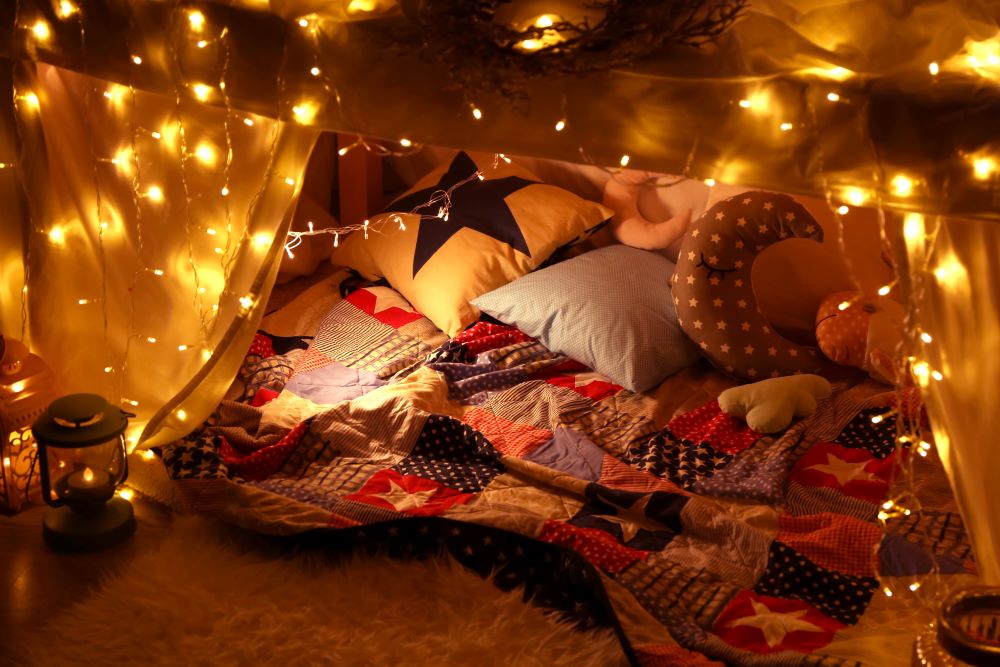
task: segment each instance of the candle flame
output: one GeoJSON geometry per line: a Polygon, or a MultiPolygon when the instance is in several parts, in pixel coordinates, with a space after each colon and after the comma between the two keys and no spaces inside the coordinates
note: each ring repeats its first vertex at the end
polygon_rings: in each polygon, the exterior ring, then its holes
{"type": "Polygon", "coordinates": [[[83,473],[83,480],[87,482],[92,482],[94,478],[93,471],[88,467],[86,467],[83,473]]]}

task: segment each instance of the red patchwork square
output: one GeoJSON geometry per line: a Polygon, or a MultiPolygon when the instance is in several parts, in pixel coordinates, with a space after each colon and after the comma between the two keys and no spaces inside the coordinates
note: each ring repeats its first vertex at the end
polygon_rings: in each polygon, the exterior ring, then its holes
{"type": "Polygon", "coordinates": [[[546,520],[538,539],[571,548],[579,553],[589,562],[603,571],[616,574],[635,562],[645,559],[649,553],[629,548],[619,543],[614,536],[602,530],[575,526],[558,521],[546,520]]]}
{"type": "Polygon", "coordinates": [[[836,443],[817,442],[797,462],[788,478],[804,486],[833,488],[846,495],[873,503],[881,503],[887,495],[895,467],[895,452],[883,459],[875,457],[866,449],[844,447],[836,443]]]}
{"type": "Polygon", "coordinates": [[[671,420],[666,427],[676,438],[697,444],[706,442],[716,450],[732,454],[750,447],[761,435],[746,425],[744,421],[731,416],[722,411],[717,401],[712,402],[671,420]]]}
{"type": "Polygon", "coordinates": [[[779,532],[775,538],[822,567],[859,577],[874,577],[877,573],[878,556],[876,552],[884,533],[877,525],[839,514],[822,513],[810,515],[795,516],[787,514],[779,514],[779,532]]]}
{"type": "Polygon", "coordinates": [[[553,438],[553,432],[547,429],[538,429],[530,425],[512,422],[485,409],[477,407],[471,409],[462,417],[462,421],[478,431],[501,453],[516,457],[521,458],[533,451],[538,447],[553,438]]]}

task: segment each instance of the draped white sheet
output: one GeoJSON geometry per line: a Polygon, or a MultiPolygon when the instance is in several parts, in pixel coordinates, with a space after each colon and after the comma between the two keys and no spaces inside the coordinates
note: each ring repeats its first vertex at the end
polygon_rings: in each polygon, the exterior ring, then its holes
{"type": "MultiPolygon", "coordinates": [[[[180,108],[170,96],[137,92],[134,107],[128,89],[41,64],[18,81],[18,91],[33,91],[39,104],[20,103],[28,194],[27,242],[28,288],[28,343],[57,370],[65,391],[99,392],[137,415],[128,434],[134,443],[143,427],[146,446],[179,437],[203,420],[221,399],[249,345],[283,254],[283,241],[317,131],[236,112],[230,114],[231,167],[226,181],[226,110],[185,101],[180,108]],[[137,164],[132,159],[133,124],[137,164]],[[187,159],[178,159],[185,143],[187,159]]],[[[5,264],[4,322],[19,324],[20,269],[5,264]]],[[[5,228],[17,222],[4,217],[5,228]]]]}

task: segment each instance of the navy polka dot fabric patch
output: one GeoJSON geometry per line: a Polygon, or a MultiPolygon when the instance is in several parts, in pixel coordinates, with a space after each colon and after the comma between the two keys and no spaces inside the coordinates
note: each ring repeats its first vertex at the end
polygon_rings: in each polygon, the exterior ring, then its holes
{"type": "Polygon", "coordinates": [[[498,475],[504,472],[505,468],[499,460],[500,455],[486,439],[474,429],[453,418],[442,415],[430,415],[410,454],[392,469],[403,475],[414,475],[435,481],[462,492],[476,492],[482,490],[498,475]]]}
{"type": "Polygon", "coordinates": [[[894,419],[883,419],[878,425],[871,422],[873,416],[882,415],[886,412],[886,408],[873,408],[858,413],[844,428],[835,440],[839,444],[848,448],[864,448],[878,458],[887,458],[895,449],[896,425],[894,419]]]}
{"type": "Polygon", "coordinates": [[[776,541],[771,544],[766,569],[754,589],[757,593],[775,597],[797,599],[807,602],[828,616],[848,625],[855,625],[866,609],[878,584],[875,578],[859,577],[839,573],[820,567],[794,549],[776,541]]]}
{"type": "Polygon", "coordinates": [[[693,443],[678,442],[668,431],[664,431],[645,442],[634,444],[625,455],[625,461],[640,470],[645,470],[659,477],[663,477],[683,488],[691,488],[694,484],[715,474],[717,470],[726,466],[734,456],[715,449],[707,442],[693,443]]]}

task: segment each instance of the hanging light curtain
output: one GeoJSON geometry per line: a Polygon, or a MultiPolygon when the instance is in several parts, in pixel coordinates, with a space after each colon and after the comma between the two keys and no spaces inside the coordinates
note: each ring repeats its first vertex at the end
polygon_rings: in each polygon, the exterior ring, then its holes
{"type": "MultiPolygon", "coordinates": [[[[65,391],[97,391],[138,416],[127,435],[131,443],[159,444],[184,435],[207,416],[222,397],[250,343],[283,254],[283,243],[317,131],[187,99],[142,92],[45,65],[26,67],[16,82],[18,129],[22,135],[27,206],[20,219],[26,239],[24,258],[27,268],[27,332],[31,347],[57,369],[65,391]]],[[[14,279],[4,275],[4,321],[14,319],[12,308],[14,279]]],[[[7,216],[3,226],[17,224],[7,216]]]]}

